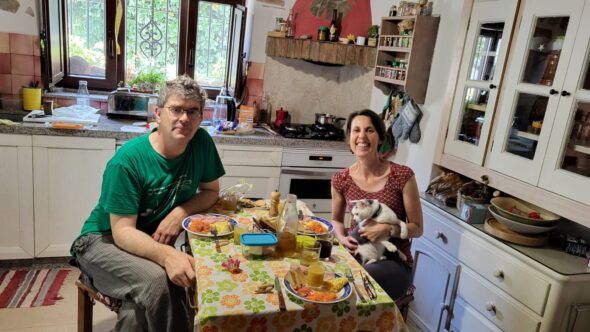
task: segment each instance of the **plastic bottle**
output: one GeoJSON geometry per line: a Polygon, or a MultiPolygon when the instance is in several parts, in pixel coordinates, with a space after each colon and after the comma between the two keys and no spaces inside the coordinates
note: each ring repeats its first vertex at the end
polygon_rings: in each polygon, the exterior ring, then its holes
{"type": "Polygon", "coordinates": [[[278,244],[277,249],[278,253],[284,257],[289,257],[294,255],[296,251],[296,238],[299,220],[296,204],[297,196],[289,193],[284,207],[281,212],[278,221],[278,244]]]}
{"type": "Polygon", "coordinates": [[[79,82],[79,86],[76,101],[77,105],[86,107],[89,106],[89,94],[87,86],[87,81],[80,80],[79,82]]]}

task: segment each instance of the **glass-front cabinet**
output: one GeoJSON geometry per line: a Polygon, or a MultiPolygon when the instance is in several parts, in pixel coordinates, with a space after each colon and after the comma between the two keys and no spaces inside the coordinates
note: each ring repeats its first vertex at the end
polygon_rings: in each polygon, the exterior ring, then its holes
{"type": "Polygon", "coordinates": [[[540,187],[571,198],[585,204],[590,205],[590,13],[589,2],[587,2],[581,21],[565,81],[560,96],[555,119],[551,133],[550,142],[542,169],[539,183],[540,187]]]}
{"type": "MultiPolygon", "coordinates": [[[[548,150],[553,146],[559,146],[565,133],[557,131],[556,124],[560,121],[565,121],[562,131],[571,123],[572,128],[574,123],[568,120],[568,110],[563,111],[567,100],[575,99],[570,94],[576,90],[581,64],[574,70],[572,66],[578,54],[574,50],[574,44],[587,47],[588,42],[580,43],[578,33],[585,33],[582,28],[590,18],[586,13],[582,16],[585,0],[556,1],[550,0],[531,0],[526,2],[511,59],[504,82],[502,101],[498,109],[499,115],[492,148],[488,164],[489,168],[533,185],[537,186],[548,150]],[[573,89],[567,90],[567,85],[572,85],[573,89]]],[[[576,108],[583,109],[583,104],[574,103],[576,108]]],[[[570,159],[568,152],[561,157],[570,159]]],[[[582,54],[588,54],[584,48],[582,54]]],[[[572,167],[567,161],[568,169],[572,167]]],[[[572,148],[573,153],[578,153],[572,148]]],[[[583,122],[584,118],[577,122],[583,122]]]]}
{"type": "Polygon", "coordinates": [[[499,0],[487,1],[479,0],[474,3],[457,84],[444,152],[482,166],[486,149],[498,92],[515,15],[518,0],[499,0]]]}

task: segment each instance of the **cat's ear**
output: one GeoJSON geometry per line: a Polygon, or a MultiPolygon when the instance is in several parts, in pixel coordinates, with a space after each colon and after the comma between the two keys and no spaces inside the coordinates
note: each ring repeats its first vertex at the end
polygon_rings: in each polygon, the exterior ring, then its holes
{"type": "Polygon", "coordinates": [[[352,200],[348,202],[352,203],[350,204],[352,205],[356,205],[361,201],[357,200],[352,200]]]}

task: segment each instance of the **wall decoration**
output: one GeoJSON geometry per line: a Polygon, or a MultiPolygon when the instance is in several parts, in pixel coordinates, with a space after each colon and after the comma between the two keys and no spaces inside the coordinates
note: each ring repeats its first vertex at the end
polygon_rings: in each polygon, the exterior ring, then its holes
{"type": "Polygon", "coordinates": [[[372,24],[371,9],[370,0],[297,0],[293,6],[293,11],[295,19],[295,37],[306,34],[311,35],[316,41],[318,28],[321,26],[329,26],[333,10],[337,9],[341,23],[341,29],[340,36],[346,36],[350,34],[357,36],[366,36],[368,29],[372,24]]]}
{"type": "Polygon", "coordinates": [[[20,3],[16,0],[0,0],[0,10],[3,10],[12,13],[16,13],[18,10],[20,6],[20,3]]]}

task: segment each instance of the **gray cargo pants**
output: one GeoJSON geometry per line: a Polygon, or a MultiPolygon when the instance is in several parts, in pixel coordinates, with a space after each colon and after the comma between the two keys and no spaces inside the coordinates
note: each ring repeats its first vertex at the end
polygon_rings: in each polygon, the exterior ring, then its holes
{"type": "Polygon", "coordinates": [[[193,331],[193,317],[187,304],[184,288],[171,283],[163,267],[147,259],[136,256],[118,248],[115,244],[111,235],[88,234],[77,240],[74,244],[74,250],[80,269],[92,279],[94,285],[101,293],[123,301],[119,314],[119,319],[116,326],[116,331],[193,331]]]}

